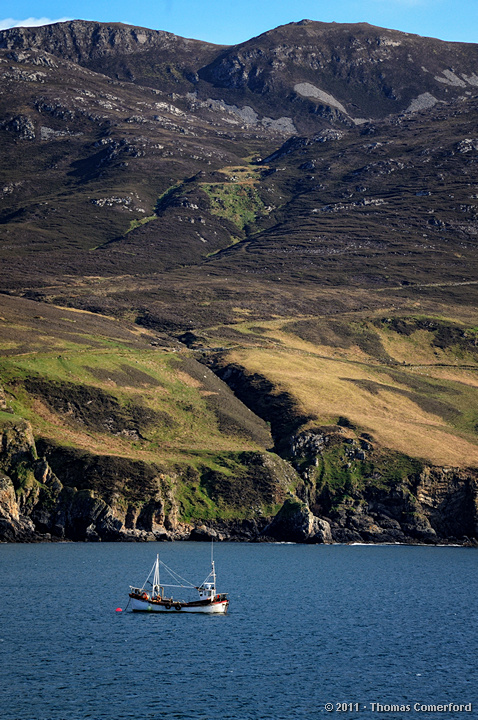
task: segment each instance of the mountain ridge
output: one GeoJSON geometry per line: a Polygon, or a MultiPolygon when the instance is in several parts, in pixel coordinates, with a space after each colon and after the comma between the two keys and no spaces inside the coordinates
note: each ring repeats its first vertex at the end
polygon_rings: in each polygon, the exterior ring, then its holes
{"type": "Polygon", "coordinates": [[[343,24],[302,21],[281,26],[237,45],[223,46],[179,37],[170,33],[125,25],[75,20],[39,28],[14,28],[0,32],[0,47],[11,50],[37,47],[96,70],[103,63],[102,70],[113,77],[154,86],[165,82],[164,72],[158,76],[158,67],[164,54],[174,49],[176,78],[169,78],[171,87],[175,83],[185,91],[197,91],[202,99],[212,90],[240,88],[261,97],[273,87],[285,90],[289,96],[283,106],[291,108],[291,101],[300,105],[296,116],[317,112],[324,103],[356,122],[409,108],[421,98],[422,105],[442,101],[453,89],[478,87],[478,77],[475,73],[478,45],[446,42],[364,24],[343,24]],[[124,60],[139,51],[148,69],[148,75],[134,76],[135,67],[124,60]],[[373,101],[363,105],[363,85],[375,94],[373,101]],[[122,68],[104,62],[116,55],[127,64],[122,68]],[[371,115],[355,118],[359,109],[373,111],[371,115]],[[152,49],[161,54],[154,59],[145,57],[152,49]],[[317,75],[322,75],[322,82],[315,86],[317,75]]]}

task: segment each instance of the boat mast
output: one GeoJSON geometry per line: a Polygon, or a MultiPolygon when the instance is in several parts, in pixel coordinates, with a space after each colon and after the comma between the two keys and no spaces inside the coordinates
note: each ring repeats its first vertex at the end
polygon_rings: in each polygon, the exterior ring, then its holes
{"type": "Polygon", "coordinates": [[[158,594],[159,592],[160,581],[159,574],[159,554],[157,554],[157,555],[154,572],[153,581],[153,594],[158,594]]]}
{"type": "Polygon", "coordinates": [[[212,573],[213,583],[214,597],[216,594],[216,581],[215,566],[213,556],[213,538],[211,538],[211,557],[212,573]]]}

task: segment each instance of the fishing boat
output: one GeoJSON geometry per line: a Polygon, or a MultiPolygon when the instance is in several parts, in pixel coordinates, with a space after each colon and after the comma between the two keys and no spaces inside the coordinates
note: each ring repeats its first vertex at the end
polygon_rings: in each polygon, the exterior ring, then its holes
{"type": "Polygon", "coordinates": [[[181,612],[188,613],[225,614],[229,605],[228,593],[217,593],[216,586],[216,575],[214,561],[211,557],[212,570],[199,586],[193,584],[186,580],[162,562],[157,554],[156,560],[146,580],[141,588],[130,586],[129,596],[133,612],[144,612],[157,613],[164,612],[177,613],[181,612]],[[190,601],[174,599],[166,596],[166,588],[178,588],[198,591],[199,599],[190,601]],[[164,570],[175,582],[175,584],[160,584],[160,569],[164,570]]]}

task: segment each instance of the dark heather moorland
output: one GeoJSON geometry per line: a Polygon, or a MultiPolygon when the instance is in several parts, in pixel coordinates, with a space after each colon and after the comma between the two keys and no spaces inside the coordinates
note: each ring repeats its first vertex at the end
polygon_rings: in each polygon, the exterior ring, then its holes
{"type": "Polygon", "coordinates": [[[444,42],[362,24],[339,25],[304,20],[272,30],[237,46],[218,46],[143,28],[81,21],[0,31],[0,269],[0,541],[201,539],[314,542],[478,543],[478,45],[444,42]]]}

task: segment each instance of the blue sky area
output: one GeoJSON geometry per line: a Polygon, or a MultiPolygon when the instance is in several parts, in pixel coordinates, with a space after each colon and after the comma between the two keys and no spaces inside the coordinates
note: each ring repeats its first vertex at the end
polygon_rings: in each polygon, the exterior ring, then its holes
{"type": "Polygon", "coordinates": [[[365,22],[375,25],[445,40],[478,43],[478,0],[228,0],[156,0],[152,2],[117,0],[113,3],[107,0],[0,0],[0,29],[20,25],[40,25],[67,19],[81,19],[105,22],[119,22],[171,32],[184,37],[190,37],[219,44],[236,44],[280,25],[306,18],[319,21],[344,23],[365,22]]]}

